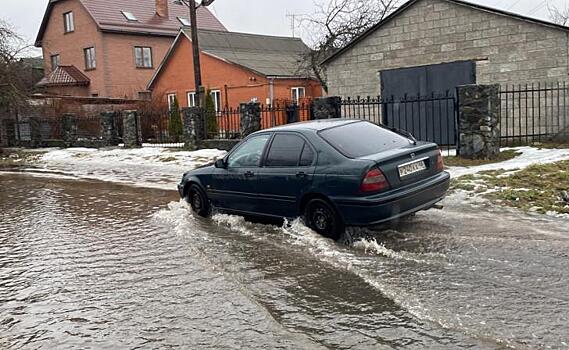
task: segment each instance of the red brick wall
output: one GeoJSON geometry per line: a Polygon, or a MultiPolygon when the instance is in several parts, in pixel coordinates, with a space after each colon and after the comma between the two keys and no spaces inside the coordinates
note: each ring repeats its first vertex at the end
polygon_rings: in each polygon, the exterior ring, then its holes
{"type": "MultiPolygon", "coordinates": [[[[269,80],[263,76],[206,54],[201,53],[200,58],[201,64],[203,85],[209,90],[221,90],[222,106],[237,107],[243,102],[248,102],[255,98],[264,105],[270,94],[269,80]]],[[[153,94],[162,95],[165,100],[167,94],[176,93],[180,106],[187,107],[187,92],[195,90],[192,54],[192,46],[190,40],[179,40],[167,63],[154,83],[153,88],[153,94]]],[[[306,87],[306,95],[310,97],[319,97],[323,94],[320,84],[314,80],[304,79],[274,79],[274,99],[291,99],[291,87],[306,87]]]]}
{"type": "MultiPolygon", "coordinates": [[[[100,97],[131,98],[138,98],[138,92],[144,91],[155,70],[161,62],[173,41],[174,37],[164,37],[107,33],[103,33],[99,31],[96,24],[78,0],[64,0],[55,4],[45,32],[42,46],[46,75],[51,72],[50,56],[59,53],[61,65],[73,65],[85,73],[92,80],[89,88],[83,90],[83,96],[90,96],[97,93],[100,97]],[[146,46],[152,48],[153,58],[153,69],[136,68],[134,54],[134,46],[146,46]],[[83,48],[95,47],[97,67],[93,70],[85,71],[84,55],[83,48]],[[75,32],[64,34],[63,14],[73,10],[75,23],[75,32]]],[[[66,89],[71,93],[77,93],[76,89],[66,89]]],[[[49,92],[60,92],[58,89],[49,92]]]]}

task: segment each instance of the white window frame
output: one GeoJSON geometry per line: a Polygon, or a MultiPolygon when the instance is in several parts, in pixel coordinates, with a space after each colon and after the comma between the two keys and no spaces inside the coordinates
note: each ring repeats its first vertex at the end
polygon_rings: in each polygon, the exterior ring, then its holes
{"type": "Polygon", "coordinates": [[[171,94],[167,94],[168,111],[171,112],[172,110],[172,104],[173,106],[175,99],[176,101],[177,95],[174,93],[169,93],[171,94]]]}
{"type": "Polygon", "coordinates": [[[153,68],[153,59],[152,48],[150,47],[139,46],[135,46],[134,50],[135,54],[135,64],[136,68],[153,68]]]}
{"type": "Polygon", "coordinates": [[[50,56],[50,62],[52,71],[56,69],[56,68],[60,66],[60,54],[54,54],[50,56]]]}
{"type": "Polygon", "coordinates": [[[89,47],[84,49],[84,53],[85,67],[86,70],[91,70],[96,69],[96,52],[95,47],[89,47]]]}
{"type": "Polygon", "coordinates": [[[217,113],[221,111],[221,102],[222,104],[221,97],[221,91],[219,90],[211,90],[210,93],[214,101],[215,111],[217,113]]]}
{"type": "Polygon", "coordinates": [[[292,100],[293,102],[297,102],[302,98],[306,96],[306,91],[305,87],[295,87],[291,88],[291,94],[292,100]],[[301,93],[302,91],[302,95],[301,93]]]}
{"type": "Polygon", "coordinates": [[[74,16],[73,11],[70,11],[63,14],[64,20],[64,31],[65,33],[69,33],[74,32],[75,28],[74,21],[74,16]]]}
{"type": "Polygon", "coordinates": [[[187,93],[187,99],[188,107],[195,107],[197,106],[196,102],[196,92],[192,91],[188,92],[187,93]]]}

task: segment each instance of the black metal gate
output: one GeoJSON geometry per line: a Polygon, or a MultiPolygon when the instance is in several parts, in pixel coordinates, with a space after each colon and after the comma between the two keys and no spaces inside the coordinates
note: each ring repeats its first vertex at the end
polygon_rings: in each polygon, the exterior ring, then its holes
{"type": "Polygon", "coordinates": [[[383,105],[384,124],[404,129],[412,133],[421,139],[428,139],[442,145],[454,144],[456,139],[456,86],[476,83],[475,63],[471,61],[456,62],[416,67],[387,70],[381,72],[381,86],[382,96],[393,102],[383,105]]]}

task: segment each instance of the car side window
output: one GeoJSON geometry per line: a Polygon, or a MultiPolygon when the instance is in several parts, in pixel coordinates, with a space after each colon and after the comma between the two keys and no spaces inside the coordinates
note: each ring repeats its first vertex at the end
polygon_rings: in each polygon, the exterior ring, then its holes
{"type": "Polygon", "coordinates": [[[301,155],[305,142],[301,137],[291,134],[277,134],[274,138],[269,151],[265,165],[268,167],[293,167],[298,166],[301,155]]]}
{"type": "Polygon", "coordinates": [[[299,166],[309,166],[313,164],[314,160],[314,152],[310,146],[306,143],[305,142],[304,148],[302,152],[299,164],[299,166]]]}
{"type": "Polygon", "coordinates": [[[227,163],[227,167],[256,167],[260,166],[260,162],[263,154],[264,149],[266,144],[270,138],[270,135],[260,135],[252,138],[248,140],[243,144],[233,153],[229,157],[227,163]]]}

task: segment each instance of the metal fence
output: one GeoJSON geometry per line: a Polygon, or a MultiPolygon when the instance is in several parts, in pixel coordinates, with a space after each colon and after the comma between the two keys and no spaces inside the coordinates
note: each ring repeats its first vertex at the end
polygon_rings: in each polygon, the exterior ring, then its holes
{"type": "MultiPolygon", "coordinates": [[[[311,103],[304,103],[298,104],[292,103],[290,104],[266,105],[260,105],[261,125],[261,129],[267,129],[272,127],[279,126],[302,121],[307,121],[311,119],[311,103]]],[[[206,135],[208,139],[237,139],[241,137],[241,124],[242,112],[240,108],[228,108],[210,115],[206,115],[205,122],[206,135]]]]}
{"type": "Polygon", "coordinates": [[[530,144],[536,142],[550,141],[556,138],[568,139],[569,135],[569,84],[556,82],[558,83],[540,83],[528,85],[510,85],[502,87],[500,91],[501,107],[500,111],[501,145],[517,145],[530,144]]]}

